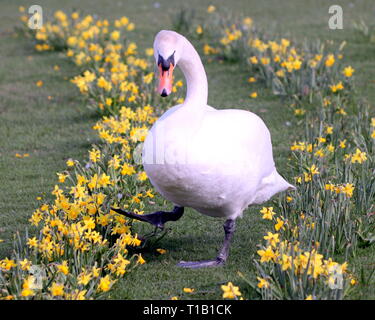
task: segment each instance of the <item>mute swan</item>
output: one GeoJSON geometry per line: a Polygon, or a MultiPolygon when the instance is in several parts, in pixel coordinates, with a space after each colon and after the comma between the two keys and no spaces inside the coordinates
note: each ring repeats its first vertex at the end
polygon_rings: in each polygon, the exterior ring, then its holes
{"type": "Polygon", "coordinates": [[[228,256],[230,243],[235,229],[235,221],[249,205],[265,202],[275,194],[294,187],[283,179],[276,170],[273,158],[270,133],[263,121],[256,115],[248,111],[232,109],[217,110],[207,105],[208,88],[206,74],[200,58],[193,46],[184,36],[172,31],[162,30],[156,35],[154,43],[154,52],[160,79],[158,90],[162,97],[167,96],[172,92],[173,71],[177,64],[186,78],[187,92],[184,102],[169,109],[157,120],[149,132],[144,144],[143,155],[144,168],[152,184],[163,197],[175,204],[173,212],[161,211],[145,215],[139,215],[118,209],[113,209],[129,217],[150,223],[157,227],[163,228],[165,222],[178,220],[183,214],[184,207],[190,207],[201,213],[209,216],[227,218],[224,225],[225,237],[224,244],[216,259],[207,261],[189,262],[182,261],[177,265],[189,268],[196,268],[223,265],[228,256]]]}

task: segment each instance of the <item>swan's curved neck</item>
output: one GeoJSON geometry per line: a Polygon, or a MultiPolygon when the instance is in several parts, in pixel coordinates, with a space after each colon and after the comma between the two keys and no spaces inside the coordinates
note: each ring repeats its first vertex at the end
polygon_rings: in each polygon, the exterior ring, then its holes
{"type": "Polygon", "coordinates": [[[201,60],[197,52],[194,48],[192,44],[187,40],[186,40],[183,51],[183,53],[178,64],[180,67],[186,79],[187,87],[187,91],[185,100],[184,105],[191,107],[201,107],[207,105],[208,90],[207,77],[201,60]]]}

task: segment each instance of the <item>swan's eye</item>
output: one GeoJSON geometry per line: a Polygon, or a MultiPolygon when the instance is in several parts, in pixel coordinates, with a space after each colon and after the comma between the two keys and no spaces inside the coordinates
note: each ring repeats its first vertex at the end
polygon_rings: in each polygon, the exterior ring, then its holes
{"type": "Polygon", "coordinates": [[[173,54],[166,59],[164,59],[159,53],[158,60],[158,66],[161,66],[163,71],[165,71],[169,70],[171,63],[174,67],[175,65],[174,54],[176,52],[173,52],[173,54]]]}

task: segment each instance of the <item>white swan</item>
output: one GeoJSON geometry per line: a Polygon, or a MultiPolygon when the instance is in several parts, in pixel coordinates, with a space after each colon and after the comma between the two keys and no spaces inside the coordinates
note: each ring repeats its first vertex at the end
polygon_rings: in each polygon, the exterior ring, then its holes
{"type": "Polygon", "coordinates": [[[262,203],[277,193],[294,187],[283,179],[276,170],[273,158],[271,140],[269,131],[261,118],[251,112],[233,109],[217,110],[207,105],[208,88],[206,74],[200,58],[193,46],[186,38],[176,32],[163,30],[156,35],[154,43],[154,53],[160,73],[159,93],[163,96],[169,95],[172,89],[173,71],[176,65],[180,67],[186,79],[187,85],[187,93],[184,103],[173,107],[167,111],[156,121],[145,140],[143,152],[143,162],[144,168],[152,184],[161,195],[176,205],[172,212],[160,212],[140,217],[131,213],[130,216],[162,227],[166,221],[179,219],[183,212],[183,207],[190,207],[203,214],[227,219],[224,225],[225,235],[224,245],[215,261],[181,262],[180,266],[193,268],[222,265],[228,256],[229,243],[235,229],[235,221],[249,205],[262,203]]]}

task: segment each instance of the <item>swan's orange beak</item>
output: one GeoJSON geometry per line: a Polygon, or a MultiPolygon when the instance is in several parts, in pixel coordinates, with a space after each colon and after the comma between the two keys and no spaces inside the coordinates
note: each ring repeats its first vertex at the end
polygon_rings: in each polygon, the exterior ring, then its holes
{"type": "Polygon", "coordinates": [[[159,81],[158,92],[162,95],[160,96],[165,97],[169,95],[172,91],[173,79],[173,74],[174,66],[171,62],[167,70],[160,64],[158,65],[159,73],[159,81]]]}

